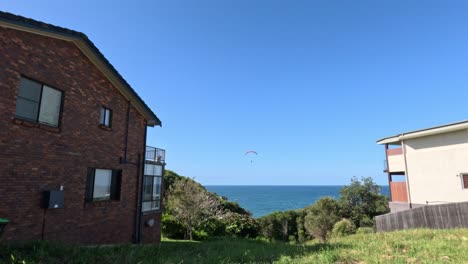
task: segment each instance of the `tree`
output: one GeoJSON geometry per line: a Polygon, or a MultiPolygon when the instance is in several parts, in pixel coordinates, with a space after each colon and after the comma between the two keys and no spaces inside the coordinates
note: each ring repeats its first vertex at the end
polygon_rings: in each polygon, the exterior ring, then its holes
{"type": "Polygon", "coordinates": [[[384,214],[389,212],[388,203],[388,198],[380,193],[381,188],[373,182],[372,178],[361,178],[361,180],[355,177],[352,177],[350,186],[345,186],[340,191],[339,206],[340,204],[340,214],[345,218],[351,219],[357,227],[364,226],[373,226],[373,218],[378,215],[384,214]]]}
{"type": "Polygon", "coordinates": [[[163,179],[164,183],[163,186],[164,190],[163,193],[166,194],[167,194],[169,190],[174,183],[176,181],[182,179],[187,177],[185,177],[181,176],[171,170],[165,169],[164,172],[163,179]]]}
{"type": "Polygon", "coordinates": [[[305,218],[304,223],[305,228],[309,234],[323,241],[327,240],[328,236],[334,225],[334,224],[340,220],[339,211],[339,207],[337,201],[330,197],[325,197],[318,200],[315,204],[308,208],[308,212],[305,218]]]}
{"type": "Polygon", "coordinates": [[[221,215],[221,209],[219,201],[215,196],[206,191],[206,189],[198,183],[191,179],[183,177],[180,177],[175,180],[169,188],[166,200],[166,204],[172,216],[184,226],[186,231],[185,234],[185,239],[188,239],[192,240],[192,234],[195,228],[200,228],[203,224],[212,219],[221,215]]]}

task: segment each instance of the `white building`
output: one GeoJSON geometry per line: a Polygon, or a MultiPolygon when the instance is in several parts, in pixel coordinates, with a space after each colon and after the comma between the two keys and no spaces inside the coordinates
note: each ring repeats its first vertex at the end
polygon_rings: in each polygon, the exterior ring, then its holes
{"type": "Polygon", "coordinates": [[[382,139],[376,142],[385,146],[386,154],[386,167],[384,171],[388,174],[391,200],[390,205],[391,212],[399,211],[426,205],[468,201],[468,121],[456,123],[403,133],[382,139]]]}

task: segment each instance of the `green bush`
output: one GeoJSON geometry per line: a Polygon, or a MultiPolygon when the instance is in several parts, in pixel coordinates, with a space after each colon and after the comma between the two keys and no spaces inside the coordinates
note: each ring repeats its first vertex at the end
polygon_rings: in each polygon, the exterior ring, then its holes
{"type": "Polygon", "coordinates": [[[376,184],[371,177],[358,179],[354,176],[351,180],[351,184],[343,187],[340,191],[340,197],[338,201],[340,206],[340,215],[345,218],[352,220],[357,227],[373,226],[374,224],[373,218],[378,215],[384,214],[389,212],[388,201],[388,197],[383,195],[380,193],[381,187],[376,184]]]}
{"type": "Polygon", "coordinates": [[[208,233],[204,230],[199,230],[195,229],[193,232],[193,239],[199,241],[205,240],[209,238],[209,237],[208,233]]]}
{"type": "Polygon", "coordinates": [[[226,227],[225,232],[227,235],[241,237],[248,237],[253,238],[257,236],[260,228],[257,221],[249,215],[235,213],[231,213],[224,216],[223,222],[225,223],[226,227]]]}
{"type": "Polygon", "coordinates": [[[296,223],[297,225],[297,241],[301,243],[302,243],[311,239],[312,239],[307,233],[307,232],[304,226],[304,219],[306,214],[306,210],[302,209],[297,211],[296,223]]]}
{"type": "Polygon", "coordinates": [[[226,235],[226,223],[221,220],[217,218],[213,218],[215,219],[210,219],[205,225],[203,228],[203,230],[205,230],[209,236],[222,236],[226,235]]]}
{"type": "Polygon", "coordinates": [[[323,241],[326,241],[335,223],[340,220],[339,213],[339,208],[336,200],[330,197],[326,197],[319,200],[312,206],[308,208],[308,212],[305,218],[305,227],[308,233],[317,238],[323,241]]]}
{"type": "Polygon", "coordinates": [[[356,227],[353,222],[348,219],[342,219],[342,220],[334,224],[332,231],[332,236],[335,237],[342,237],[350,235],[355,233],[356,231],[356,227]]]}
{"type": "Polygon", "coordinates": [[[287,242],[290,241],[290,236],[294,236],[295,240],[298,240],[298,226],[297,219],[300,211],[289,210],[291,211],[279,212],[275,212],[266,216],[259,218],[258,221],[260,228],[260,235],[270,240],[281,241],[287,242]]]}
{"type": "Polygon", "coordinates": [[[372,228],[375,227],[375,222],[374,218],[372,218],[368,216],[365,216],[361,218],[359,222],[360,222],[360,227],[368,227],[372,228]]]}
{"type": "Polygon", "coordinates": [[[163,213],[161,227],[163,236],[168,238],[177,239],[184,239],[185,231],[186,231],[183,225],[174,218],[174,217],[167,213],[163,213]]]}
{"type": "Polygon", "coordinates": [[[374,229],[370,227],[361,227],[357,229],[356,234],[365,234],[374,233],[374,229]]]}

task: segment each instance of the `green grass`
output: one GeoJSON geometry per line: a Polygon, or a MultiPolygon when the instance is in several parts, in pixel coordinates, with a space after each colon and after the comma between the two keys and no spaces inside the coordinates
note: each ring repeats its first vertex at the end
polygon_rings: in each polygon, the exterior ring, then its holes
{"type": "Polygon", "coordinates": [[[12,245],[4,244],[0,245],[0,261],[10,262],[10,254],[14,255],[16,260],[24,260],[28,263],[172,263],[276,263],[468,263],[468,229],[444,230],[429,230],[424,229],[388,233],[366,234],[360,234],[342,238],[333,239],[326,243],[321,243],[312,241],[302,245],[269,242],[261,240],[229,238],[218,238],[200,242],[194,242],[164,239],[160,246],[148,245],[129,245],[90,247],[67,246],[62,244],[44,242],[30,243],[22,245],[12,245]]]}

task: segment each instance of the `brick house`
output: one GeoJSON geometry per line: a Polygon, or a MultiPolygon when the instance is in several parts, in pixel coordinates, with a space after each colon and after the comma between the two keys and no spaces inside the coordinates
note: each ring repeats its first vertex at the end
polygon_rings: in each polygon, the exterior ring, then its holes
{"type": "Polygon", "coordinates": [[[0,11],[0,218],[6,218],[10,220],[2,237],[6,241],[46,239],[81,244],[133,243],[156,243],[160,242],[161,196],[162,173],[165,163],[164,150],[146,147],[146,127],[161,126],[159,119],[86,36],[82,33],[0,11]]]}

